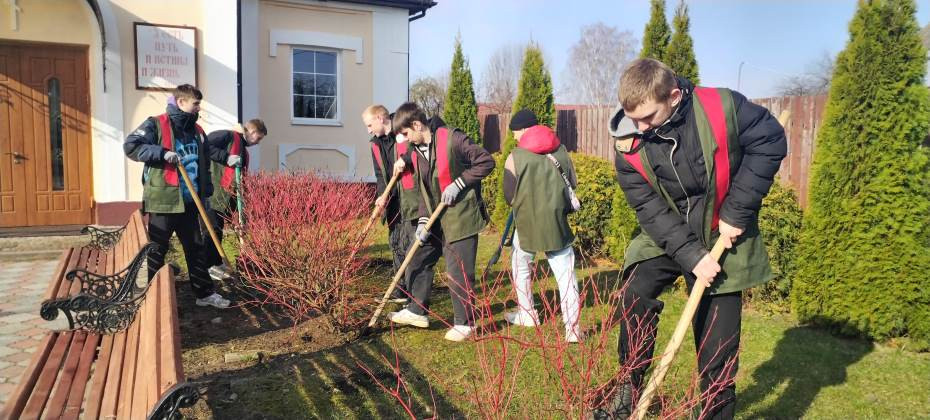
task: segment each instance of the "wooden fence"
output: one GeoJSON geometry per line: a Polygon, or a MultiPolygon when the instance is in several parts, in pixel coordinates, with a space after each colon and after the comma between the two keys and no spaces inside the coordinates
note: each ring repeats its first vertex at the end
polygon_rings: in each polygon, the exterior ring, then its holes
{"type": "MultiPolygon", "coordinates": [[[[814,151],[815,137],[821,123],[827,95],[799,96],[756,99],[753,102],[768,108],[775,116],[779,116],[784,110],[790,111],[790,117],[786,127],[788,142],[788,155],[783,161],[779,176],[782,184],[794,188],[802,206],[806,206],[808,190],[807,182],[814,151]]],[[[608,123],[613,108],[604,107],[569,105],[557,105],[556,132],[563,144],[571,151],[583,153],[603,158],[614,163],[613,142],[608,133],[608,123]]],[[[479,119],[484,145],[489,151],[498,152],[501,144],[506,137],[511,114],[496,114],[484,107],[479,108],[479,119]]]]}

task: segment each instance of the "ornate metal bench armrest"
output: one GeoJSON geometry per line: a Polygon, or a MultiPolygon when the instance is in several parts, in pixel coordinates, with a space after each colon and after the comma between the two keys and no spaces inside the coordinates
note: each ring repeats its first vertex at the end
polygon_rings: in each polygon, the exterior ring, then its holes
{"type": "Polygon", "coordinates": [[[147,259],[148,254],[154,250],[157,245],[150,242],[139,251],[127,267],[117,273],[109,275],[104,275],[92,272],[85,269],[73,269],[66,274],[65,278],[70,281],[78,280],[82,283],[80,293],[97,297],[104,300],[116,302],[131,299],[141,290],[136,283],[137,276],[147,259]]]}
{"type": "Polygon", "coordinates": [[[113,248],[119,241],[126,228],[126,226],[113,230],[106,230],[91,226],[86,226],[81,231],[82,234],[91,234],[91,243],[87,246],[101,250],[108,250],[113,248]]]}
{"type": "Polygon", "coordinates": [[[203,383],[195,382],[184,382],[175,385],[167,391],[163,395],[147,418],[147,420],[175,420],[181,418],[180,409],[193,406],[199,399],[201,395],[206,391],[203,383]]]}
{"type": "Polygon", "coordinates": [[[42,303],[40,314],[46,321],[51,321],[57,318],[59,310],[66,315],[70,329],[80,329],[103,334],[111,334],[126,329],[133,320],[144,299],[144,293],[138,294],[135,298],[120,302],[109,301],[92,295],[81,293],[67,298],[47,300],[42,303]]]}

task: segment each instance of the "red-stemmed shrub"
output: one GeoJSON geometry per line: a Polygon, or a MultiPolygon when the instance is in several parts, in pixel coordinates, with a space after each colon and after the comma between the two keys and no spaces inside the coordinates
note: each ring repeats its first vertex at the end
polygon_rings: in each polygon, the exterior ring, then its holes
{"type": "Polygon", "coordinates": [[[275,305],[283,309],[295,325],[311,317],[322,316],[332,331],[347,335],[364,322],[362,309],[372,297],[360,294],[360,281],[368,265],[367,254],[357,251],[369,245],[368,234],[362,230],[373,201],[372,190],[365,184],[344,182],[306,172],[290,173],[256,173],[244,178],[243,187],[245,226],[239,226],[237,215],[231,219],[242,240],[238,261],[240,277],[244,286],[255,297],[252,303],[275,305]]]}

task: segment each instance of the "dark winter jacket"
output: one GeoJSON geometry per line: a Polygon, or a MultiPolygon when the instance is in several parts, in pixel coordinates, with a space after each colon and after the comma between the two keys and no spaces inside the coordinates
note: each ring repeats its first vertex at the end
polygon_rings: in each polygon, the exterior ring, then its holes
{"type": "MultiPolygon", "coordinates": [[[[145,164],[143,172],[143,207],[145,211],[156,213],[184,213],[185,202],[190,203],[189,194],[181,176],[177,175],[176,185],[167,184],[165,176],[166,169],[174,169],[174,165],[166,163],[164,159],[167,149],[163,147],[161,130],[157,116],[148,118],[133,132],[126,139],[123,146],[124,152],[128,158],[145,164]]],[[[209,147],[204,135],[200,134],[196,123],[197,115],[184,112],[174,105],[168,105],[166,110],[174,138],[173,152],[178,153],[200,197],[204,201],[214,193],[210,174],[209,147]]]]}
{"type": "MultiPolygon", "coordinates": [[[[707,252],[710,245],[705,243],[703,237],[705,219],[702,215],[707,203],[708,185],[703,153],[696,124],[692,115],[693,85],[689,80],[679,78],[679,86],[683,92],[682,101],[667,123],[642,135],[642,143],[658,182],[669,192],[681,215],[677,215],[643,177],[617,152],[615,166],[618,180],[630,205],[636,212],[641,228],[685,270],[690,271],[707,252]]],[[[732,92],[742,156],[730,162],[730,188],[720,210],[720,220],[736,227],[746,229],[755,226],[762,200],[767,193],[787,151],[787,145],[784,130],[767,109],[749,101],[741,94],[732,92]]],[[[636,130],[620,109],[610,121],[610,134],[618,138],[630,135],[625,131],[636,130]]]]}
{"type": "MultiPolygon", "coordinates": [[[[222,179],[226,171],[228,158],[231,153],[233,142],[235,138],[234,131],[230,130],[218,130],[211,132],[208,136],[209,149],[208,147],[209,158],[212,162],[211,169],[214,193],[210,200],[212,208],[217,211],[224,213],[230,211],[231,201],[233,196],[231,193],[235,191],[235,185],[231,185],[229,191],[222,186],[222,179]]],[[[246,142],[244,134],[239,133],[239,138],[240,144],[241,170],[244,171],[249,167],[249,155],[247,151],[248,143],[246,142]]]]}
{"type": "Polygon", "coordinates": [[[433,140],[427,149],[428,157],[412,144],[402,157],[409,168],[413,162],[412,154],[418,154],[416,171],[421,189],[421,199],[419,205],[420,220],[425,221],[440,201],[441,193],[436,164],[437,156],[437,135],[440,128],[448,128],[449,164],[452,181],[464,187],[455,203],[445,211],[440,223],[447,242],[453,242],[478,233],[487,224],[487,212],[481,194],[481,180],[493,171],[495,164],[494,158],[482,147],[476,144],[462,131],[445,126],[442,120],[434,117],[428,124],[433,135],[433,140]]]}
{"type": "MultiPolygon", "coordinates": [[[[396,139],[394,133],[390,133],[380,136],[371,136],[370,143],[374,146],[372,149],[372,157],[377,188],[376,196],[380,196],[384,191],[388,182],[392,176],[392,169],[395,162],[396,139]],[[380,160],[384,165],[384,173],[380,168],[378,157],[374,156],[376,148],[380,156],[380,160]]],[[[395,184],[395,190],[390,195],[382,218],[392,224],[399,222],[403,219],[400,215],[400,196],[399,191],[400,183],[395,184]]]]}

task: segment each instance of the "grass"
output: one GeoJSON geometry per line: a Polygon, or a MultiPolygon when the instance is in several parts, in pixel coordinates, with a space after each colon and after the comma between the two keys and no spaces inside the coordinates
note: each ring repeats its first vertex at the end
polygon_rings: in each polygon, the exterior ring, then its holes
{"type": "MultiPolygon", "coordinates": [[[[263,360],[228,366],[222,364],[222,352],[213,347],[225,345],[235,348],[239,339],[185,350],[185,363],[196,353],[212,356],[196,359],[215,364],[213,372],[193,380],[209,381],[208,393],[194,415],[203,418],[397,418],[406,416],[401,408],[358,364],[371,368],[376,378],[390,388],[396,386],[394,367],[398,367],[411,391],[411,404],[417,417],[430,417],[435,406],[440,418],[479,416],[467,396],[474,390],[477,345],[449,343],[442,339],[444,327],[434,319],[430,329],[399,328],[345,345],[314,352],[292,351],[277,354],[273,348],[264,349],[271,356],[263,360]]],[[[930,354],[911,352],[858,339],[839,338],[821,330],[799,325],[792,316],[744,308],[740,368],[737,378],[738,418],[930,418],[930,354]]],[[[561,418],[558,383],[538,352],[530,351],[522,363],[515,394],[506,417],[561,418]]],[[[667,380],[666,393],[678,394],[689,385],[695,366],[693,339],[689,333],[667,380]]],[[[657,348],[663,348],[687,299],[681,291],[671,290],[662,295],[666,304],[657,348]]],[[[579,278],[596,276],[603,285],[615,281],[617,268],[606,263],[579,272],[579,278]]],[[[452,318],[451,304],[445,287],[434,291],[432,309],[447,320],[452,318]]],[[[481,235],[476,272],[480,273],[499,238],[481,235]]],[[[599,378],[616,366],[615,344],[618,330],[607,331],[609,347],[599,378]]],[[[385,231],[377,232],[378,242],[368,250],[373,258],[388,259],[385,231]]],[[[606,308],[585,306],[582,311],[582,325],[590,325],[602,316],[606,308]]],[[[536,282],[537,304],[541,293],[557,293],[554,279],[536,282]]],[[[390,279],[389,269],[375,272],[369,280],[382,288],[390,279]]],[[[514,328],[510,333],[530,337],[533,330],[514,328]]],[[[504,308],[498,305],[495,319],[501,320],[504,308]]],[[[504,251],[502,262],[509,265],[509,251],[504,251]]],[[[556,326],[562,321],[554,320],[546,325],[556,326]]]]}

